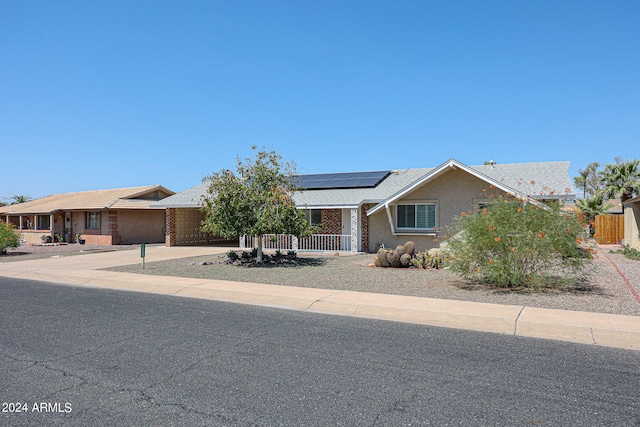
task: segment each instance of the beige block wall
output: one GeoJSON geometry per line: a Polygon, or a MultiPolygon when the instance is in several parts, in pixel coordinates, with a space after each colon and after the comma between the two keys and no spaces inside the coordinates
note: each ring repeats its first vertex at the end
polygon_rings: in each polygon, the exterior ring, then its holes
{"type": "Polygon", "coordinates": [[[175,245],[181,246],[190,245],[205,245],[210,243],[210,239],[207,233],[203,233],[201,230],[202,222],[205,218],[205,214],[197,208],[179,208],[175,210],[175,245]]]}
{"type": "MultiPolygon", "coordinates": [[[[461,170],[450,170],[402,198],[398,203],[411,202],[417,203],[436,202],[436,232],[429,234],[403,234],[393,235],[386,211],[384,208],[369,217],[369,227],[368,250],[371,252],[375,251],[377,245],[382,244],[386,247],[391,248],[411,240],[416,244],[416,250],[422,251],[437,247],[446,235],[446,230],[461,213],[475,208],[478,202],[488,199],[491,194],[496,195],[505,193],[497,189],[491,189],[487,183],[461,170]]],[[[389,206],[393,216],[393,223],[395,226],[395,206],[389,206]]]]}
{"type": "Polygon", "coordinates": [[[638,235],[640,228],[640,202],[634,202],[636,203],[627,204],[624,208],[624,243],[640,251],[640,236],[638,235]]]}
{"type": "Polygon", "coordinates": [[[16,230],[20,236],[21,241],[23,241],[27,244],[42,244],[41,235],[52,235],[49,231],[44,232],[40,230],[16,230]]]}

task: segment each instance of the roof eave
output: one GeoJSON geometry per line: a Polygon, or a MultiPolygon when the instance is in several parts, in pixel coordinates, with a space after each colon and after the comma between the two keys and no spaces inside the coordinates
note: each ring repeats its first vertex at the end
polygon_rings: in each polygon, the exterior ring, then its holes
{"type": "Polygon", "coordinates": [[[475,170],[452,158],[442,164],[426,174],[403,189],[388,198],[367,212],[368,217],[384,207],[386,208],[414,190],[451,169],[460,169],[472,175],[505,192],[531,203],[538,204],[533,198],[517,190],[491,178],[475,170]]]}

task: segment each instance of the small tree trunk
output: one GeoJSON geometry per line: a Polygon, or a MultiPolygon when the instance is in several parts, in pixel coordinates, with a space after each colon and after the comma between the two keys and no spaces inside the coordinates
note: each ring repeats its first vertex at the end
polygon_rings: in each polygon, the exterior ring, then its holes
{"type": "Polygon", "coordinates": [[[258,238],[257,263],[262,264],[263,260],[263,244],[262,240],[263,236],[259,234],[258,238]]]}

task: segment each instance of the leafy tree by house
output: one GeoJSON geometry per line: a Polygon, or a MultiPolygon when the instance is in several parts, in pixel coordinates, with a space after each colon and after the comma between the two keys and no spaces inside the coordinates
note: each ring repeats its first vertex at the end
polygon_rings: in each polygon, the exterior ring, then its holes
{"type": "Polygon", "coordinates": [[[14,195],[16,196],[12,196],[12,198],[13,202],[11,204],[13,205],[27,202],[32,200],[33,199],[29,196],[25,195],[14,195]]]}
{"type": "Polygon", "coordinates": [[[463,212],[454,225],[448,247],[451,269],[469,279],[492,284],[501,287],[535,287],[546,286],[551,282],[552,272],[556,273],[561,272],[565,279],[576,278],[589,259],[587,252],[580,247],[584,232],[584,227],[577,212],[564,212],[559,204],[553,204],[545,207],[511,198],[498,198],[481,210],[474,212],[463,212]]]}
{"type": "Polygon", "coordinates": [[[304,212],[296,208],[292,196],[296,189],[294,182],[295,165],[289,162],[283,163],[281,156],[274,152],[257,151],[256,147],[252,147],[255,154],[253,159],[248,158],[243,161],[238,157],[236,174],[229,170],[222,170],[204,178],[204,182],[209,182],[208,191],[203,201],[202,210],[207,214],[202,227],[203,231],[231,239],[246,234],[258,236],[258,248],[257,261],[262,264],[262,236],[268,234],[290,234],[300,237],[307,235],[314,231],[305,218],[304,212]]]}
{"type": "Polygon", "coordinates": [[[587,198],[594,195],[603,188],[602,182],[599,169],[600,165],[598,162],[593,162],[588,164],[586,168],[579,170],[579,175],[574,178],[574,184],[583,190],[583,198],[587,198]]]}
{"type": "Polygon", "coordinates": [[[19,236],[12,224],[9,224],[3,221],[0,221],[0,253],[4,254],[9,247],[17,248],[20,242],[19,240],[19,236]]]}
{"type": "Polygon", "coordinates": [[[601,175],[604,186],[604,196],[610,198],[620,198],[622,203],[632,198],[636,195],[640,193],[640,160],[635,160],[621,161],[617,159],[616,163],[606,165],[601,175]]]}

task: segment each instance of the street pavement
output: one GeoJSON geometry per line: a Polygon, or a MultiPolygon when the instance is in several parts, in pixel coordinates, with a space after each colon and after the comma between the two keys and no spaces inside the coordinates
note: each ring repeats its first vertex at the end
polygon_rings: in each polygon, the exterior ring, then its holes
{"type": "Polygon", "coordinates": [[[410,426],[640,426],[640,352],[606,347],[369,319],[329,315],[200,299],[85,287],[0,277],[0,426],[12,426],[410,426]]]}
{"type": "MultiPolygon", "coordinates": [[[[139,250],[124,250],[83,255],[0,263],[0,276],[51,282],[97,288],[105,288],[230,302],[329,314],[385,320],[564,341],[635,350],[640,350],[640,317],[598,313],[556,310],[523,306],[494,304],[346,291],[294,287],[229,281],[157,276],[100,270],[121,265],[142,264],[139,250]]],[[[224,253],[229,248],[197,247],[169,247],[155,245],[146,247],[146,262],[224,253]]]]}

